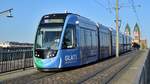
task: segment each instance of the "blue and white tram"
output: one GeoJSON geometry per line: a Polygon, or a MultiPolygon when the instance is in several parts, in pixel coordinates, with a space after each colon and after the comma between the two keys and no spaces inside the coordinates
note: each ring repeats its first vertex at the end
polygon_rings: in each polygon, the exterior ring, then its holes
{"type": "Polygon", "coordinates": [[[67,13],[63,13],[65,14],[51,14],[43,16],[38,27],[35,40],[34,51],[34,64],[37,68],[41,70],[56,69],[70,67],[75,66],[79,66],[83,64],[85,64],[98,60],[98,39],[97,35],[98,35],[97,31],[97,27],[96,24],[88,19],[75,14],[67,13]]]}
{"type": "MultiPolygon", "coordinates": [[[[50,14],[43,16],[38,26],[35,39],[33,56],[34,60],[34,64],[37,69],[45,71],[53,69],[58,69],[83,65],[84,64],[86,64],[97,61],[101,59],[106,58],[110,56],[115,55],[116,49],[116,31],[105,26],[98,24],[97,24],[89,19],[76,14],[68,13],[59,13],[55,14],[50,14]]],[[[122,53],[124,48],[123,45],[123,35],[120,35],[120,45],[121,51],[122,53]]],[[[127,41],[126,39],[127,44],[129,44],[130,39],[126,37],[127,41]]]]}

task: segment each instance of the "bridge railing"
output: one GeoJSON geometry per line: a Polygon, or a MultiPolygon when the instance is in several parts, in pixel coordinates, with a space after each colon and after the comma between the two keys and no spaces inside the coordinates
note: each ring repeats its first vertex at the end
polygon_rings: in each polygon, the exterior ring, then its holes
{"type": "Polygon", "coordinates": [[[33,67],[33,54],[32,49],[23,49],[21,50],[16,50],[18,51],[14,50],[1,50],[0,53],[0,73],[2,73],[11,71],[16,70],[23,69],[31,67],[33,67]]]}
{"type": "Polygon", "coordinates": [[[137,77],[136,84],[149,84],[150,83],[150,79],[149,74],[150,76],[150,69],[149,71],[150,67],[150,51],[149,49],[148,54],[146,57],[142,57],[146,59],[145,60],[139,71],[139,73],[137,77]]]}

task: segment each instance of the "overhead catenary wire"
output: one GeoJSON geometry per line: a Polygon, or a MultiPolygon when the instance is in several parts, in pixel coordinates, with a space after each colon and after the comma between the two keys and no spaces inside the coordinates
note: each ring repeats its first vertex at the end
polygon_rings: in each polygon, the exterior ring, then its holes
{"type": "Polygon", "coordinates": [[[103,4],[96,0],[93,1],[102,7],[106,9],[106,8],[103,4]]]}
{"type": "Polygon", "coordinates": [[[109,10],[109,13],[113,13],[111,12],[110,11],[112,9],[108,8],[106,7],[108,6],[106,6],[97,0],[93,0],[94,2],[103,8],[108,11],[109,10]]]}
{"type": "Polygon", "coordinates": [[[130,0],[132,1],[128,0],[132,7],[133,12],[135,13],[135,17],[136,17],[139,24],[141,26],[140,22],[140,18],[139,17],[135,7],[135,3],[134,0],[130,0]]]}
{"type": "MultiPolygon", "coordinates": [[[[131,4],[132,8],[133,11],[137,20],[138,24],[140,27],[140,32],[141,32],[143,32],[142,31],[141,27],[142,29],[142,26],[140,22],[141,22],[137,12],[136,9],[134,0],[128,0],[129,4],[131,4]]],[[[141,35],[142,37],[142,33],[141,33],[141,35]]]]}
{"type": "Polygon", "coordinates": [[[108,1],[108,8],[110,13],[112,13],[111,7],[112,8],[113,8],[111,4],[110,0],[106,0],[108,1]]]}

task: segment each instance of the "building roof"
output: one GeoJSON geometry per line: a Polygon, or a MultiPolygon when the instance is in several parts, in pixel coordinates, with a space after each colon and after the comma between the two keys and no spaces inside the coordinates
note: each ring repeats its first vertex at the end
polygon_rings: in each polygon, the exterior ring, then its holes
{"type": "Polygon", "coordinates": [[[125,28],[125,33],[131,35],[131,32],[129,24],[127,23],[126,27],[125,28]]]}
{"type": "Polygon", "coordinates": [[[136,32],[140,33],[140,29],[138,24],[136,23],[134,27],[134,32],[136,32]]]}

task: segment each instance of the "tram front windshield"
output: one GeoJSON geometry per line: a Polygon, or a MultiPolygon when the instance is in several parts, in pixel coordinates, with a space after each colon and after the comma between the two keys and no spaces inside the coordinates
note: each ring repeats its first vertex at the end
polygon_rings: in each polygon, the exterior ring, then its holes
{"type": "Polygon", "coordinates": [[[58,50],[58,48],[60,40],[62,29],[63,28],[59,26],[59,27],[45,28],[39,28],[39,31],[37,33],[36,42],[36,46],[35,47],[39,49],[39,48],[46,49],[58,50]]]}

